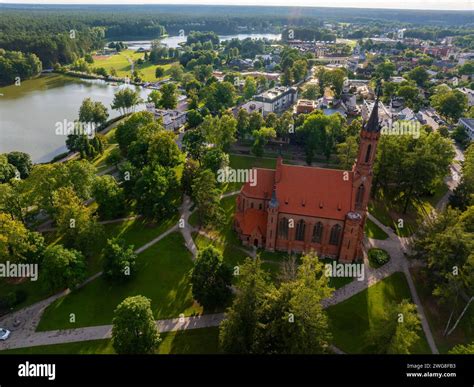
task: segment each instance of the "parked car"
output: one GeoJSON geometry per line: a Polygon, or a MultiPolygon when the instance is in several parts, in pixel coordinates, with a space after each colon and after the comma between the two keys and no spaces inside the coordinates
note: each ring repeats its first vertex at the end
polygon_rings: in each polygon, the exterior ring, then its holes
{"type": "Polygon", "coordinates": [[[7,340],[10,335],[11,332],[9,330],[2,328],[0,328],[0,341],[3,341],[7,340]]]}

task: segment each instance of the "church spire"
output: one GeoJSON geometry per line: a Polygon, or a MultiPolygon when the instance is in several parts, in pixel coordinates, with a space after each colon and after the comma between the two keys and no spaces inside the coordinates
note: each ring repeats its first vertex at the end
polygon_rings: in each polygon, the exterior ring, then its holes
{"type": "Polygon", "coordinates": [[[380,132],[381,128],[381,126],[379,122],[378,111],[379,103],[381,92],[381,85],[380,80],[377,81],[376,92],[376,99],[371,113],[369,119],[365,125],[365,126],[364,130],[368,132],[380,132]]]}

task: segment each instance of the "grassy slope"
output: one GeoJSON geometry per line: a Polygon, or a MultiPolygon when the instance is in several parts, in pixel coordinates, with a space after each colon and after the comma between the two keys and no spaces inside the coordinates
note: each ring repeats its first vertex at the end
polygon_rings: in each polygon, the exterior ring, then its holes
{"type": "MultiPolygon", "coordinates": [[[[407,282],[402,273],[396,273],[382,281],[355,295],[349,299],[336,305],[332,306],[327,309],[328,314],[331,320],[330,326],[334,337],[334,344],[342,350],[349,353],[367,353],[367,334],[371,327],[380,327],[380,318],[387,303],[391,301],[399,303],[403,299],[407,299],[411,300],[411,297],[407,282]]],[[[412,350],[413,353],[430,353],[429,347],[424,336],[423,330],[419,332],[421,337],[412,350]]]]}
{"type": "Polygon", "coordinates": [[[93,281],[82,288],[58,300],[48,307],[43,315],[37,330],[44,330],[63,329],[108,324],[112,322],[114,308],[128,296],[141,295],[146,296],[152,300],[152,308],[156,319],[176,318],[182,313],[187,316],[202,313],[202,309],[192,298],[189,274],[192,264],[191,255],[185,247],[183,237],[178,233],[173,233],[168,236],[139,255],[137,262],[137,274],[127,283],[111,283],[101,277],[93,281]],[[74,313],[77,321],[71,325],[69,318],[70,313],[74,313]]]}

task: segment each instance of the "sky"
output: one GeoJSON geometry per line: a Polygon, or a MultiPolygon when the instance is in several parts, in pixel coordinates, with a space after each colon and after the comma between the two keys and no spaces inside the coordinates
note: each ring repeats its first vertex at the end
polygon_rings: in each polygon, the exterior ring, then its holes
{"type": "Polygon", "coordinates": [[[266,0],[173,0],[135,0],[52,0],[0,0],[0,3],[25,3],[48,4],[197,4],[220,5],[251,5],[302,6],[325,7],[375,8],[398,9],[422,9],[445,10],[474,10],[474,0],[370,0],[266,0]]]}

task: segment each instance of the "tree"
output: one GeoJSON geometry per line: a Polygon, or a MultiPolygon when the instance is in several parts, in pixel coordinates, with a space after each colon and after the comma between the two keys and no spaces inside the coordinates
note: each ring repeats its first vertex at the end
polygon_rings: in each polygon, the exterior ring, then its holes
{"type": "Polygon", "coordinates": [[[474,205],[474,146],[472,143],[467,149],[464,154],[464,161],[462,167],[461,179],[458,185],[455,189],[452,196],[450,198],[450,205],[463,211],[465,211],[468,206],[474,205]]]}
{"type": "Polygon", "coordinates": [[[101,176],[97,176],[94,183],[93,190],[93,194],[95,199],[98,204],[98,212],[101,219],[112,219],[117,218],[123,214],[125,210],[125,196],[122,188],[118,184],[114,177],[110,175],[105,175],[101,176]]]}
{"type": "Polygon", "coordinates": [[[385,61],[376,66],[375,73],[376,77],[384,79],[386,81],[390,80],[389,79],[393,74],[395,70],[396,69],[394,64],[393,63],[389,61],[385,61]]]}
{"type": "Polygon", "coordinates": [[[191,158],[187,158],[186,163],[185,161],[183,173],[181,179],[181,186],[184,193],[189,196],[192,196],[192,185],[195,177],[198,173],[199,169],[199,163],[195,160],[191,158]]]}
{"type": "Polygon", "coordinates": [[[467,129],[462,125],[457,125],[453,130],[450,136],[462,149],[465,149],[471,142],[470,136],[467,129]]]}
{"type": "Polygon", "coordinates": [[[22,221],[13,219],[5,213],[0,212],[0,262],[10,261],[16,263],[37,263],[42,261],[44,250],[44,239],[39,233],[28,230],[22,221]]]}
{"type": "Polygon", "coordinates": [[[421,102],[419,95],[419,91],[417,87],[411,86],[409,85],[399,86],[397,93],[398,96],[403,98],[407,106],[413,109],[418,110],[421,105],[422,100],[421,102]]]}
{"type": "Polygon", "coordinates": [[[310,84],[306,86],[303,92],[303,97],[306,99],[312,100],[316,100],[319,96],[320,95],[318,86],[314,84],[310,84]]]}
{"type": "Polygon", "coordinates": [[[215,175],[219,169],[223,169],[229,165],[229,155],[218,148],[214,147],[205,151],[202,160],[202,165],[203,169],[207,169],[211,170],[215,175]]]}
{"type": "Polygon", "coordinates": [[[426,83],[429,77],[429,76],[426,70],[421,66],[417,66],[412,70],[408,73],[408,77],[416,82],[417,85],[421,87],[422,86],[426,83]]]}
{"type": "Polygon", "coordinates": [[[83,101],[79,110],[79,121],[85,124],[92,125],[93,130],[99,125],[103,124],[108,120],[109,114],[107,108],[100,102],[94,102],[91,98],[87,98],[83,100],[83,101]]]}
{"type": "Polygon", "coordinates": [[[174,81],[179,82],[181,81],[183,77],[184,71],[183,67],[179,64],[174,63],[176,64],[171,65],[168,71],[170,75],[170,76],[174,81]]]}
{"type": "Polygon", "coordinates": [[[127,155],[130,144],[138,138],[138,134],[139,128],[145,126],[154,122],[154,117],[152,113],[146,111],[142,111],[133,114],[124,121],[120,123],[117,127],[115,135],[117,141],[122,154],[127,155]]]}
{"type": "Polygon", "coordinates": [[[208,246],[199,253],[194,265],[191,276],[191,280],[193,296],[205,309],[213,309],[217,307],[225,305],[230,298],[232,294],[230,287],[232,283],[232,270],[228,265],[223,262],[222,254],[215,247],[208,246]]]}
{"type": "Polygon", "coordinates": [[[237,117],[237,130],[238,136],[240,139],[244,139],[247,134],[249,133],[248,129],[249,125],[249,114],[246,109],[240,108],[237,117]]]}
{"type": "Polygon", "coordinates": [[[162,86],[161,91],[162,95],[161,96],[160,102],[160,106],[165,109],[172,109],[176,108],[177,104],[177,88],[175,84],[171,83],[167,83],[162,86]]]}
{"type": "Polygon", "coordinates": [[[235,93],[235,89],[233,85],[229,82],[223,81],[225,82],[214,82],[206,88],[205,97],[205,105],[211,112],[215,114],[224,109],[231,107],[234,103],[235,93]]]}
{"type": "Polygon", "coordinates": [[[336,146],[336,155],[338,162],[340,168],[346,170],[351,170],[357,156],[358,152],[358,144],[356,136],[348,136],[345,142],[341,143],[336,146]]]}
{"type": "Polygon", "coordinates": [[[7,154],[7,159],[8,163],[12,165],[17,169],[20,174],[20,178],[23,179],[27,178],[29,175],[32,167],[32,163],[30,155],[26,153],[17,151],[14,151],[7,154]]]}
{"type": "Polygon", "coordinates": [[[219,328],[219,339],[220,345],[224,352],[239,354],[254,353],[253,349],[256,340],[260,314],[265,302],[265,297],[272,285],[269,284],[267,275],[263,270],[261,266],[261,261],[258,257],[254,259],[247,258],[240,268],[238,290],[232,305],[226,312],[225,317],[219,328]]]}
{"type": "Polygon", "coordinates": [[[235,136],[237,129],[237,122],[233,116],[229,114],[225,114],[221,117],[213,117],[212,115],[206,116],[203,122],[199,127],[207,143],[213,144],[224,151],[227,151],[232,143],[236,140],[235,136]]]}
{"type": "Polygon", "coordinates": [[[160,78],[164,76],[165,72],[163,67],[157,66],[155,70],[155,78],[159,79],[160,78]]]}
{"type": "Polygon", "coordinates": [[[188,110],[187,115],[187,127],[190,128],[195,128],[200,125],[203,121],[204,119],[201,114],[198,110],[190,109],[192,110],[188,110]]]}
{"type": "Polygon", "coordinates": [[[294,279],[282,283],[279,288],[271,288],[266,296],[266,301],[263,305],[257,326],[257,332],[254,347],[254,352],[269,354],[305,354],[328,353],[331,336],[328,317],[322,306],[322,300],[331,296],[333,289],[329,287],[329,279],[324,273],[324,266],[314,253],[303,255],[301,264],[298,268],[294,279]]]}
{"type": "Polygon", "coordinates": [[[0,212],[8,213],[12,219],[24,222],[26,217],[31,200],[30,199],[31,192],[28,192],[28,188],[29,184],[23,180],[18,180],[14,179],[8,183],[0,184],[0,212]]]}
{"type": "Polygon", "coordinates": [[[130,88],[123,88],[115,93],[113,101],[111,105],[112,109],[119,110],[123,114],[127,114],[134,111],[136,105],[140,104],[142,100],[139,95],[139,92],[130,88]]]}
{"type": "Polygon", "coordinates": [[[200,129],[196,129],[186,131],[182,139],[182,148],[184,152],[187,152],[190,157],[196,160],[200,161],[205,149],[205,139],[204,135],[200,129]]]}
{"type": "Polygon", "coordinates": [[[153,354],[157,346],[161,340],[153,316],[150,300],[147,297],[140,296],[129,297],[117,306],[114,313],[112,333],[112,341],[114,349],[118,354],[153,354]]]}
{"type": "Polygon", "coordinates": [[[410,303],[406,300],[402,300],[399,304],[390,303],[384,306],[383,315],[380,323],[369,332],[368,342],[373,352],[380,354],[410,354],[413,346],[419,339],[419,333],[421,330],[421,323],[417,313],[416,305],[410,303]]]}
{"type": "Polygon", "coordinates": [[[451,120],[451,122],[455,122],[461,117],[463,112],[467,109],[467,98],[464,94],[457,90],[452,91],[448,91],[444,89],[438,89],[435,94],[431,98],[431,103],[434,108],[443,116],[451,120]]]}
{"type": "Polygon", "coordinates": [[[300,134],[302,143],[304,144],[306,157],[306,161],[310,166],[314,158],[316,153],[322,153],[329,159],[333,151],[337,137],[339,137],[342,131],[343,117],[337,114],[329,116],[324,115],[320,110],[307,116],[302,126],[297,128],[297,132],[300,134]]]}
{"type": "Polygon", "coordinates": [[[133,191],[136,202],[137,211],[149,219],[158,220],[172,213],[177,210],[176,196],[179,191],[179,183],[174,169],[164,167],[158,164],[153,165],[149,165],[143,168],[141,175],[136,181],[133,191]]]}
{"type": "Polygon", "coordinates": [[[156,90],[152,90],[150,94],[149,94],[147,98],[147,102],[152,103],[154,103],[155,107],[159,107],[160,105],[161,94],[160,91],[156,90]]]}
{"type": "Polygon", "coordinates": [[[18,175],[16,174],[20,175],[16,167],[8,162],[8,159],[6,155],[2,154],[0,154],[0,183],[6,183],[10,181],[18,175]]]}
{"type": "Polygon", "coordinates": [[[469,206],[464,213],[449,207],[437,214],[436,218],[427,219],[418,230],[412,246],[413,257],[420,259],[426,263],[426,271],[429,287],[436,299],[452,311],[446,324],[444,335],[448,335],[452,333],[468,308],[474,297],[473,291],[474,287],[474,238],[474,206],[469,206]]]}
{"type": "Polygon", "coordinates": [[[198,216],[201,225],[206,226],[215,225],[221,223],[223,219],[223,211],[220,205],[220,198],[221,192],[216,185],[216,178],[213,172],[209,170],[202,170],[196,177],[192,185],[193,198],[196,205],[196,210],[199,216],[198,216]]]}
{"type": "Polygon", "coordinates": [[[92,215],[92,210],[88,207],[84,206],[79,198],[75,193],[71,187],[62,187],[53,193],[53,201],[54,219],[57,224],[58,232],[63,238],[63,242],[66,247],[76,249],[86,254],[91,254],[95,245],[102,236],[102,227],[92,215]]]}
{"type": "Polygon", "coordinates": [[[252,133],[254,138],[254,142],[252,146],[252,153],[257,157],[262,157],[264,152],[264,148],[268,141],[272,139],[276,138],[276,133],[275,129],[271,128],[262,127],[260,130],[256,130],[252,133]]]}
{"type": "Polygon", "coordinates": [[[170,131],[160,130],[153,134],[149,139],[148,152],[148,159],[150,163],[157,163],[165,167],[174,167],[180,164],[180,159],[181,153],[175,139],[175,134],[170,131]]]}
{"type": "Polygon", "coordinates": [[[103,249],[104,269],[104,275],[109,279],[116,281],[122,281],[130,279],[135,272],[135,267],[137,255],[134,252],[134,245],[125,246],[125,241],[115,238],[113,239],[108,239],[105,248],[103,249]]]}
{"type": "Polygon", "coordinates": [[[45,250],[42,268],[44,279],[52,290],[69,288],[72,289],[84,281],[86,277],[86,267],[84,257],[79,251],[72,249],[67,249],[60,245],[52,245],[45,250]]]}
{"type": "Polygon", "coordinates": [[[255,79],[252,77],[247,77],[245,80],[244,88],[243,89],[244,97],[247,99],[251,99],[257,92],[257,85],[255,79]]]}
{"type": "Polygon", "coordinates": [[[470,354],[470,355],[474,354],[474,341],[473,343],[465,345],[463,345],[459,344],[453,347],[448,353],[451,354],[463,355],[464,354],[470,354]]]}

